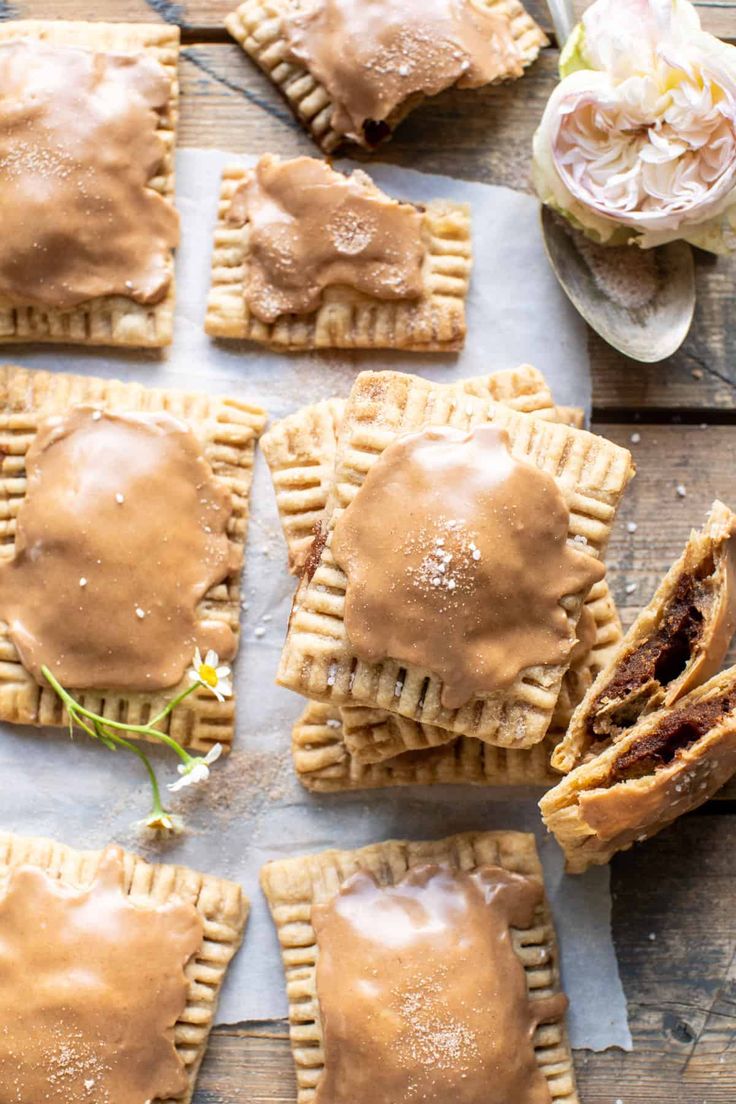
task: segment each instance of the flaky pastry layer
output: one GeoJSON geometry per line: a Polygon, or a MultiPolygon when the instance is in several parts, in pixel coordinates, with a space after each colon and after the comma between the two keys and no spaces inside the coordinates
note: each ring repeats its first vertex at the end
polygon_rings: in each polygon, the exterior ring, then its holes
{"type": "MultiPolygon", "coordinates": [[[[526,750],[507,750],[470,738],[453,736],[451,743],[415,751],[405,751],[381,762],[361,763],[346,748],[342,715],[338,708],[324,703],[310,702],[292,729],[292,754],[295,770],[300,781],[307,789],[316,792],[334,792],[408,785],[463,784],[496,786],[521,785],[549,788],[559,780],[559,774],[550,767],[550,755],[560,736],[559,732],[550,734],[543,741],[526,750]]],[[[363,723],[367,724],[375,711],[377,725],[385,724],[386,713],[365,709],[363,723]]]]}
{"type": "Polygon", "coordinates": [[[676,819],[710,799],[736,772],[736,666],[718,675],[677,702],[647,716],[599,754],[578,766],[540,800],[543,820],[563,848],[570,873],[581,873],[590,865],[606,864],[613,855],[653,836],[676,819]]]}
{"type": "MultiPolygon", "coordinates": [[[[14,305],[0,299],[0,343],[47,342],[95,346],[161,347],[170,344],[173,336],[175,291],[172,259],[172,279],[165,298],[157,304],[141,304],[122,296],[106,296],[93,299],[70,309],[14,305]]],[[[162,171],[147,184],[174,203],[174,163],[179,89],[177,72],[180,36],[179,27],[167,24],[101,23],[54,20],[13,20],[0,23],[0,44],[20,38],[31,38],[55,45],[71,45],[102,52],[143,53],[160,64],[170,78],[171,90],[167,111],[158,116],[157,131],[163,150],[162,171]]]]}
{"type": "MultiPolygon", "coordinates": [[[[14,553],[16,517],[26,492],[25,457],[41,420],[48,415],[64,412],[78,403],[98,403],[110,410],[166,411],[186,422],[200,442],[216,478],[228,485],[232,494],[232,513],[227,536],[242,549],[245,545],[255,446],[267,418],[261,409],[238,400],[201,394],[149,389],[138,384],[40,371],[5,365],[0,370],[0,555],[10,558],[14,553]]],[[[64,725],[65,717],[59,698],[50,687],[41,687],[24,668],[4,622],[0,621],[0,720],[21,724],[64,725]]],[[[219,701],[201,688],[190,695],[160,726],[183,745],[204,751],[219,742],[226,750],[231,745],[234,731],[234,700],[219,701]]],[[[185,679],[180,686],[159,694],[110,691],[75,691],[75,696],[82,705],[111,719],[138,724],[145,723],[179,690],[190,683],[185,679]]],[[[240,573],[235,573],[208,592],[197,609],[201,616],[225,620],[238,635],[240,608],[240,573]]]]}

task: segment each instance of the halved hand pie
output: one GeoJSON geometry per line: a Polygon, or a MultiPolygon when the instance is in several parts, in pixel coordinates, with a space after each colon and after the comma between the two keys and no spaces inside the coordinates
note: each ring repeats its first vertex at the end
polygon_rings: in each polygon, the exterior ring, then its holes
{"type": "Polygon", "coordinates": [[[663,579],[649,604],[638,616],[572,718],[569,730],[553,755],[553,764],[559,771],[568,771],[590,753],[597,754],[610,742],[621,738],[643,715],[661,706],[669,706],[719,670],[736,627],[736,516],[722,502],[715,502],[704,528],[700,532],[693,531],[682,554],[663,579]]]}
{"type": "Polygon", "coordinates": [[[736,668],[732,667],[683,697],[677,703],[643,717],[616,740],[572,771],[539,802],[544,821],[565,851],[569,871],[579,874],[591,864],[605,864],[616,853],[652,836],[686,812],[698,807],[715,794],[736,771],[736,668]]]}

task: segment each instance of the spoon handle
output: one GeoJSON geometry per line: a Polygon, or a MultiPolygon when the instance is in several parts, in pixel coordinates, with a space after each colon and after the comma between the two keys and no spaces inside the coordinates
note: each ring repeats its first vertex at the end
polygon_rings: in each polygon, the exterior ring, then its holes
{"type": "Polygon", "coordinates": [[[562,50],[577,21],[574,13],[572,0],[547,0],[547,4],[556,34],[558,48],[562,50]]]}

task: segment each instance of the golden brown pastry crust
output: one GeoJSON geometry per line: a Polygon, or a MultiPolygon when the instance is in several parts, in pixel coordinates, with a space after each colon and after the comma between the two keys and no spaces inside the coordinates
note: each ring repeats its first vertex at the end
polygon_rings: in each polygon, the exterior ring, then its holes
{"type": "Polygon", "coordinates": [[[205,323],[206,332],[212,337],[250,340],[286,351],[316,348],[394,348],[409,351],[447,351],[462,348],[466,332],[465,307],[472,260],[469,206],[445,201],[430,201],[423,210],[422,231],[427,251],[423,268],[424,293],[419,300],[379,300],[345,286],[325,289],[322,304],[315,312],[303,315],[285,314],[269,325],[250,312],[245,297],[244,272],[248,262],[249,239],[248,224],[242,227],[228,223],[227,214],[234,193],[249,171],[241,166],[231,166],[224,169],[212,262],[212,280],[205,323]]]}
{"type": "MultiPolygon", "coordinates": [[[[25,454],[41,417],[65,411],[77,403],[99,403],[112,410],[166,411],[187,422],[202,443],[204,454],[216,475],[232,490],[233,509],[228,536],[243,549],[245,543],[255,446],[266,420],[263,410],[238,400],[182,392],[147,389],[137,384],[39,371],[7,365],[0,367],[0,498],[4,507],[0,525],[0,555],[13,555],[16,512],[25,492],[25,454]]],[[[39,686],[22,665],[4,623],[0,622],[0,720],[23,724],[58,725],[65,723],[60,701],[52,689],[39,686]]],[[[232,742],[234,727],[234,700],[218,701],[206,691],[197,691],[172,713],[165,730],[183,745],[204,751],[219,742],[226,750],[232,742]]],[[[81,692],[74,695],[84,706],[114,719],[142,723],[165,704],[176,690],[160,694],[105,692],[81,692]]],[[[226,620],[238,635],[240,607],[240,576],[234,574],[204,597],[201,609],[226,620]]]]}
{"type": "MultiPolygon", "coordinates": [[[[403,668],[389,660],[371,665],[359,662],[350,649],[343,622],[345,579],[329,551],[333,523],[355,494],[366,473],[388,443],[400,434],[429,425],[451,425],[464,430],[490,420],[508,430],[513,454],[535,463],[557,478],[570,507],[570,537],[585,540],[593,555],[602,556],[618,501],[632,472],[629,452],[597,437],[512,411],[503,405],[471,398],[456,386],[434,385],[423,379],[390,372],[359,375],[349,400],[336,465],[335,487],[329,503],[325,536],[313,550],[314,570],[307,571],[295,599],[295,606],[278,676],[280,683],[309,697],[342,705],[364,705],[389,710],[425,724],[435,725],[507,747],[526,747],[542,739],[548,729],[565,669],[536,668],[519,676],[509,692],[472,700],[459,711],[440,708],[438,680],[429,672],[403,668]]],[[[582,604],[582,595],[569,601],[568,613],[574,626],[582,604]]]]}
{"type": "Polygon", "coordinates": [[[569,872],[582,873],[588,866],[606,864],[614,854],[652,836],[686,812],[696,808],[713,796],[736,771],[736,666],[716,676],[677,702],[646,716],[602,752],[577,767],[539,801],[543,819],[565,852],[569,872]],[[683,725],[683,740],[678,740],[678,731],[660,753],[656,734],[675,724],[679,715],[723,695],[730,695],[733,703],[720,719],[701,735],[683,725]]]}
{"type": "MultiPolygon", "coordinates": [[[[515,832],[466,833],[434,842],[387,841],[352,851],[333,851],[270,863],[262,869],[261,882],[278,932],[284,962],[289,1000],[292,1049],[297,1071],[298,1104],[311,1104],[324,1065],[323,1042],[316,986],[317,946],[310,916],[313,905],[330,900],[347,878],[360,869],[371,873],[380,885],[394,885],[411,869],[431,862],[470,872],[487,863],[540,880],[543,875],[532,835],[515,832]]],[[[555,935],[547,902],[540,907],[537,924],[527,931],[512,931],[513,945],[525,968],[530,992],[537,998],[559,992],[559,972],[555,935]]],[[[573,1064],[564,1022],[540,1026],[534,1037],[536,1055],[556,1104],[578,1104],[573,1064]]]]}
{"type": "MultiPolygon", "coordinates": [[[[202,874],[185,867],[169,865],[150,865],[137,855],[126,852],[124,856],[127,893],[137,904],[153,906],[177,898],[194,906],[201,917],[204,927],[204,939],[201,949],[186,969],[189,988],[186,1008],[174,1030],[175,1047],[187,1071],[189,1088],[185,1096],[170,1101],[156,1100],[152,1104],[189,1104],[214,1020],[219,994],[229,963],[240,946],[248,917],[249,904],[238,884],[210,875],[202,874]]],[[[52,840],[18,836],[0,831],[0,895],[4,892],[11,870],[15,867],[29,865],[40,868],[50,877],[72,887],[87,887],[93,880],[103,852],[79,851],[52,840]]]]}
{"type": "MultiPolygon", "coordinates": [[[[334,130],[331,124],[333,106],[327,91],[302,64],[289,59],[287,44],[281,32],[281,16],[291,8],[287,0],[246,0],[224,20],[227,29],[253,61],[265,72],[286,99],[298,120],[302,123],[325,153],[330,153],[345,142],[344,136],[334,130]]],[[[518,0],[481,0],[481,5],[508,22],[523,65],[529,66],[548,42],[547,37],[518,0]]],[[[390,133],[425,97],[418,95],[407,100],[387,121],[390,133]]]]}
{"type": "MultiPolygon", "coordinates": [[[[170,344],[173,334],[175,289],[173,276],[165,299],[154,305],[145,305],[121,296],[100,297],[66,310],[28,306],[15,306],[0,300],[0,342],[48,342],[90,345],[160,347],[170,344]]],[[[176,25],[75,22],[59,20],[13,20],[0,23],[0,44],[25,36],[51,44],[76,45],[90,50],[144,53],[162,65],[172,81],[168,113],[160,116],[157,130],[164,152],[163,171],[149,182],[149,186],[173,201],[174,191],[174,163],[178,100],[178,78],[177,73],[180,33],[176,25]]]]}
{"type": "MultiPolygon", "coordinates": [[[[360,763],[346,748],[341,711],[326,703],[310,702],[292,729],[292,753],[295,770],[300,782],[313,792],[334,792],[408,785],[461,784],[498,786],[521,785],[550,788],[560,777],[549,765],[550,755],[560,735],[558,730],[533,747],[525,750],[507,750],[470,738],[453,736],[450,743],[415,751],[405,751],[392,758],[372,763],[360,763]]],[[[375,713],[377,724],[384,725],[387,715],[382,711],[362,710],[365,725],[375,713]]]]}
{"type": "Polygon", "coordinates": [[[642,715],[662,706],[670,705],[714,674],[721,665],[736,624],[736,516],[723,503],[715,501],[703,530],[692,532],[684,551],[663,579],[650,602],[641,612],[573,715],[567,734],[555,751],[552,762],[558,771],[567,772],[583,760],[594,742],[599,752],[608,741],[616,739],[642,715]],[[667,636],[682,653],[678,660],[682,665],[679,674],[665,681],[654,677],[634,682],[632,690],[616,692],[615,682],[632,656],[653,637],[665,620],[665,616],[689,579],[703,580],[699,595],[691,601],[699,627],[695,644],[678,645],[672,629],[667,636]]]}
{"type": "MultiPolygon", "coordinates": [[[[318,523],[322,520],[332,479],[339,432],[347,400],[334,398],[301,408],[271,426],[261,439],[260,446],[268,464],[275,491],[278,510],[288,549],[290,572],[301,575],[318,523]]],[[[521,412],[534,414],[549,420],[558,420],[550,391],[541,373],[530,365],[523,365],[516,369],[502,370],[487,376],[461,381],[468,394],[481,398],[489,397],[521,412]]]]}

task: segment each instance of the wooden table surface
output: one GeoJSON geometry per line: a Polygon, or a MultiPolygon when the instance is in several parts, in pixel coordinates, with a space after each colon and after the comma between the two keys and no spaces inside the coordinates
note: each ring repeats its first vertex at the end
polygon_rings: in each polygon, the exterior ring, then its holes
{"type": "MultiPolygon", "coordinates": [[[[614,933],[635,1046],[633,1054],[577,1052],[576,1062],[582,1101],[591,1104],[735,1104],[736,1083],[736,785],[722,799],[685,818],[651,842],[615,860],[612,867],[614,933]]],[[[691,334],[681,350],[668,362],[646,368],[629,361],[590,335],[594,388],[594,429],[632,448],[639,470],[620,514],[607,558],[616,596],[627,623],[680,550],[691,525],[699,524],[715,495],[736,504],[736,262],[699,255],[697,259],[698,308],[691,334]]],[[[0,0],[0,18],[50,18],[167,21],[182,27],[180,144],[251,152],[311,153],[315,150],[277,94],[225,33],[221,22],[234,0],[0,0]]],[[[379,156],[403,166],[528,189],[530,138],[555,80],[557,51],[552,44],[520,83],[480,91],[450,92],[414,112],[379,156]]],[[[195,1104],[290,1104],[296,1098],[285,1022],[244,1024],[215,1030],[201,1075],[195,1104]]],[[[736,41],[736,0],[706,0],[698,4],[705,27],[736,41]]],[[[544,3],[534,0],[529,9],[549,28],[544,3]]]]}

